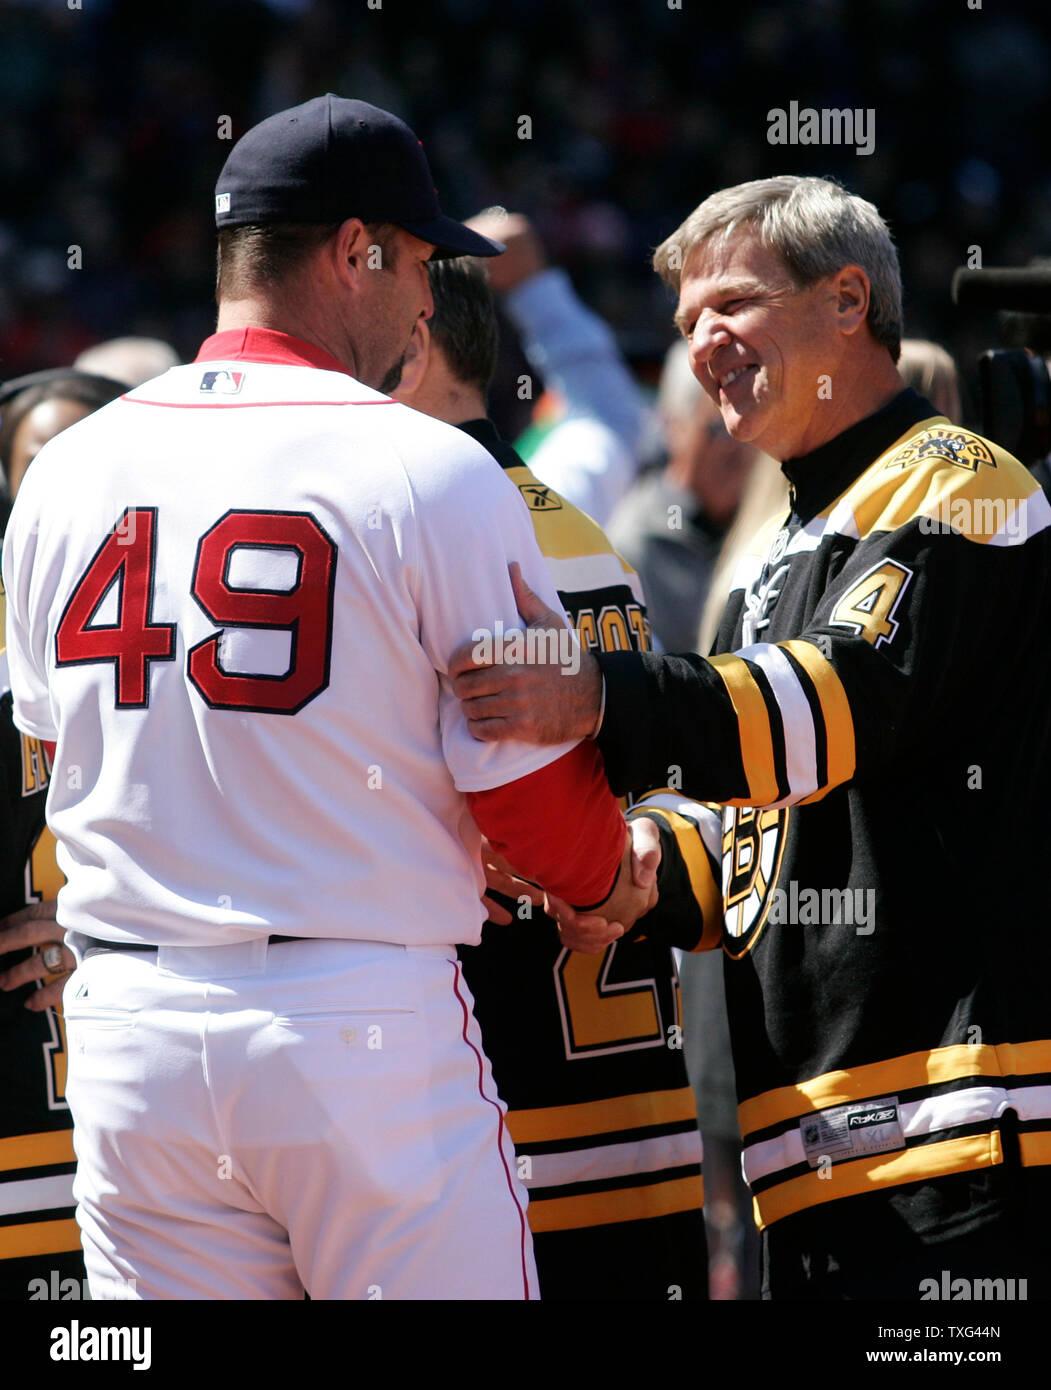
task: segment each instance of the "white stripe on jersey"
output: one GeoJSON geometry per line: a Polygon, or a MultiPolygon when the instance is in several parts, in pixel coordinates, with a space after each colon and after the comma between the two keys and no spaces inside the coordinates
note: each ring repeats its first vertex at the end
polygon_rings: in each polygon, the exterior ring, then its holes
{"type": "Polygon", "coordinates": [[[706,805],[670,792],[663,792],[653,795],[648,795],[636,802],[631,809],[644,813],[648,808],[655,807],[691,819],[698,824],[704,845],[715,862],[719,863],[722,858],[722,815],[706,805]]]}
{"type": "Polygon", "coordinates": [[[813,551],[817,549],[825,535],[830,533],[831,523],[819,517],[798,530],[793,536],[785,550],[785,557],[800,553],[813,551]]]}
{"type": "Polygon", "coordinates": [[[747,552],[739,558],[734,567],[729,594],[742,590],[747,591],[758,578],[763,568],[765,561],[765,557],[747,552]]]}
{"type": "Polygon", "coordinates": [[[687,1132],[557,1153],[529,1155],[531,1174],[525,1181],[529,1189],[560,1186],[566,1184],[588,1182],[659,1171],[666,1168],[699,1163],[703,1160],[700,1133],[695,1129],[687,1132]]]}
{"type": "Polygon", "coordinates": [[[612,551],[604,554],[586,555],[562,558],[546,556],[546,563],[558,590],[567,593],[581,593],[615,585],[624,585],[630,588],[638,601],[642,603],[641,592],[637,575],[625,571],[618,557],[612,551]]]}
{"type": "Polygon", "coordinates": [[[1018,1113],[1020,1120],[1026,1121],[1041,1119],[1051,1119],[1051,1085],[1010,1088],[1007,1092],[1011,1105],[1018,1113]]]}
{"type": "Polygon", "coordinates": [[[1043,490],[1039,489],[1020,501],[1019,512],[1006,519],[1004,525],[990,539],[990,544],[999,547],[1023,544],[1031,536],[1051,526],[1051,504],[1043,490]]]}
{"type": "Polygon", "coordinates": [[[73,1185],[73,1174],[68,1174],[5,1182],[0,1181],[0,1217],[25,1212],[57,1209],[74,1206],[73,1185]]]}
{"type": "Polygon", "coordinates": [[[816,757],[816,741],[813,716],[810,704],[786,655],[778,646],[771,644],[757,644],[737,650],[734,655],[758,665],[767,677],[780,712],[784,728],[784,745],[789,788],[788,795],[780,801],[769,803],[771,808],[780,808],[812,793],[818,784],[816,757]]]}

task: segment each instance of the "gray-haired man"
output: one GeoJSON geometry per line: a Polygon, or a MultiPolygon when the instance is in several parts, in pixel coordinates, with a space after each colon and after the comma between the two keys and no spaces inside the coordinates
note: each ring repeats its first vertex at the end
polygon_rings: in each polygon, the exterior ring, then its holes
{"type": "MultiPolygon", "coordinates": [[[[693,370],[719,407],[730,434],[780,458],[792,489],[792,511],[759,534],[735,579],[713,658],[617,653],[587,659],[572,679],[537,668],[472,670],[464,652],[452,663],[475,737],[550,740],[593,731],[605,698],[599,742],[614,791],[678,772],[691,794],[722,805],[724,944],[746,1171],[763,1235],[767,1297],[924,1297],[943,1269],[964,1280],[1028,1277],[1030,1298],[1046,1280],[1047,1166],[1051,1159],[1051,945],[1035,925],[1047,913],[1043,834],[1037,815],[1051,772],[1047,626],[1051,611],[1051,509],[1029,472],[995,445],[951,423],[903,385],[895,367],[901,334],[901,283],[891,236],[875,208],[824,179],[781,177],[715,193],[657,251],[655,267],[680,294],[676,320],[689,343],[693,370]]],[[[519,595],[524,617],[547,623],[543,604],[519,595]]]]}

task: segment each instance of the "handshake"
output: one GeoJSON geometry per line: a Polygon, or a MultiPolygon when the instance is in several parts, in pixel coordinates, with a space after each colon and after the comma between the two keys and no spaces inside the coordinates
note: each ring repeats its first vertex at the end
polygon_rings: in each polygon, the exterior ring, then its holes
{"type": "MultiPolygon", "coordinates": [[[[658,898],[657,876],[661,855],[659,831],[656,822],[646,816],[628,822],[625,832],[625,846],[619,873],[612,892],[600,906],[587,914],[579,913],[568,904],[518,876],[510,864],[483,839],[482,864],[488,889],[515,898],[527,898],[532,905],[541,907],[556,921],[564,945],[572,950],[588,953],[599,953],[630,929],[636,921],[655,906],[658,898]]],[[[487,893],[482,899],[493,922],[507,926],[512,920],[511,914],[487,893]]]]}

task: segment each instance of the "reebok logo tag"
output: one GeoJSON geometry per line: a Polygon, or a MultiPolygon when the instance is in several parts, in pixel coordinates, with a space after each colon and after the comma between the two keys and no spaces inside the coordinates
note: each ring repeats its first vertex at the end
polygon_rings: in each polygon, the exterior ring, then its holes
{"type": "Polygon", "coordinates": [[[872,1110],[850,1115],[848,1119],[848,1127],[853,1130],[879,1124],[884,1124],[896,1119],[897,1112],[895,1106],[884,1109],[872,1110]]]}
{"type": "Polygon", "coordinates": [[[804,1117],[800,1123],[800,1137],[809,1167],[814,1168],[830,1162],[834,1164],[869,1155],[902,1150],[906,1147],[898,1098],[893,1095],[828,1108],[804,1117]]]}
{"type": "Polygon", "coordinates": [[[539,511],[548,511],[562,508],[561,500],[553,494],[548,487],[527,484],[520,486],[520,490],[530,510],[539,511]]]}

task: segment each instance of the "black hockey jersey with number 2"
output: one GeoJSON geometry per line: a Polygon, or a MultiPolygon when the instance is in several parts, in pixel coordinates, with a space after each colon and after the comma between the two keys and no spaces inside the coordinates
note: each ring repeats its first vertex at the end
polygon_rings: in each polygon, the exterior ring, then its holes
{"type": "MultiPolygon", "coordinates": [[[[555,924],[544,913],[504,900],[515,919],[508,925],[487,924],[479,947],[460,947],[460,957],[516,1147],[520,1176],[526,1181],[542,1298],[696,1299],[706,1290],[700,1139],[682,1048],[678,985],[671,945],[693,948],[701,935],[705,904],[716,904],[717,833],[708,852],[696,821],[698,807],[666,788],[639,808],[657,821],[676,881],[666,882],[662,910],[647,917],[648,929],[613,943],[599,955],[564,949],[555,924]]],[[[485,420],[464,427],[498,458],[528,506],[540,547],[582,645],[590,650],[649,650],[649,628],[638,578],[613,550],[598,525],[539,481],[485,420]]]]}
{"type": "MultiPolygon", "coordinates": [[[[34,983],[0,995],[0,1299],[25,1299],[33,1295],[33,1281],[43,1277],[74,1278],[78,1297],[83,1271],[72,1193],[75,1164],[69,1109],[65,1099],[66,1045],[64,1022],[57,1010],[26,1011],[25,1000],[38,986],[34,983]]],[[[0,651],[0,915],[11,913],[31,901],[55,897],[63,880],[55,860],[55,839],[44,823],[46,791],[52,769],[47,747],[39,740],[18,732],[13,722],[6,653],[0,651]]],[[[0,955],[0,969],[9,970],[29,955],[26,951],[0,955]]]]}
{"type": "MultiPolygon", "coordinates": [[[[1051,508],[1030,473],[993,444],[946,421],[910,391],[785,471],[793,484],[793,510],[758,537],[734,584],[713,658],[603,656],[608,708],[600,741],[615,792],[680,766],[685,789],[722,806],[724,947],[746,1173],[761,1227],[813,1206],[1002,1163],[1000,1119],[1015,1110],[1023,1164],[1051,1164],[1051,945],[1045,800],[1051,781],[1051,508]]],[[[933,1203],[925,1229],[950,1231],[961,1214],[933,1203]]]]}

